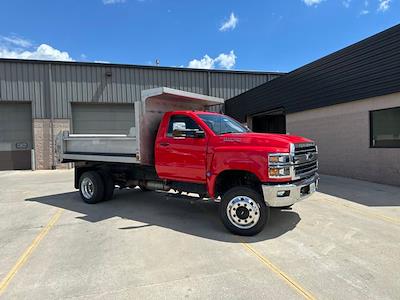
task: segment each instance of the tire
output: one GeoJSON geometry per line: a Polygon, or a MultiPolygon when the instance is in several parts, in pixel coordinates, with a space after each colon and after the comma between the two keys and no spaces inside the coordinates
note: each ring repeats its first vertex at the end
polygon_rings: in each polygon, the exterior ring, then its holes
{"type": "Polygon", "coordinates": [[[101,175],[104,185],[104,194],[103,201],[106,201],[112,199],[115,187],[115,186],[114,182],[110,173],[104,170],[100,170],[99,173],[101,175]]]}
{"type": "Polygon", "coordinates": [[[104,199],[104,184],[100,174],[95,171],[89,171],[82,174],[79,180],[79,189],[81,197],[83,201],[89,204],[94,204],[100,202],[104,199]]]}
{"type": "Polygon", "coordinates": [[[255,235],[262,231],[269,219],[270,211],[263,198],[257,191],[248,187],[236,187],[227,191],[222,197],[220,207],[219,209],[220,217],[225,227],[234,234],[245,236],[250,236],[255,235]]]}

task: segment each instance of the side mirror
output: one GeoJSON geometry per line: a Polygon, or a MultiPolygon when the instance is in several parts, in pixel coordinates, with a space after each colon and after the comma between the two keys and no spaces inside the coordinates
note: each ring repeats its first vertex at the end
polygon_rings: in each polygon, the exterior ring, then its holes
{"type": "Polygon", "coordinates": [[[173,131],[177,130],[181,131],[179,130],[186,130],[186,123],[184,122],[174,122],[173,125],[173,131]]]}

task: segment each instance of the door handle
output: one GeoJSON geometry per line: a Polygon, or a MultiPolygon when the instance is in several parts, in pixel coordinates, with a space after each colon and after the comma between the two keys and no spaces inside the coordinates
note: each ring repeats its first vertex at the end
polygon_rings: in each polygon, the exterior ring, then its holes
{"type": "Polygon", "coordinates": [[[160,146],[169,146],[170,144],[166,142],[162,142],[161,141],[160,146]]]}

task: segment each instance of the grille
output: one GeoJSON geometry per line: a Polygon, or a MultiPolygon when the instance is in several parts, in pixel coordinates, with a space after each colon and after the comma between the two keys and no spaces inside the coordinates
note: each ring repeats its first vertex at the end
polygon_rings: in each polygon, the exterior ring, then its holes
{"type": "Polygon", "coordinates": [[[317,152],[316,149],[316,145],[312,143],[309,143],[305,144],[295,144],[295,155],[299,155],[304,154],[311,152],[317,152]]]}
{"type": "Polygon", "coordinates": [[[301,178],[309,176],[315,173],[318,169],[318,159],[317,161],[318,155],[316,145],[313,143],[308,143],[304,144],[295,144],[294,151],[294,159],[295,165],[294,169],[296,177],[301,178]]]}

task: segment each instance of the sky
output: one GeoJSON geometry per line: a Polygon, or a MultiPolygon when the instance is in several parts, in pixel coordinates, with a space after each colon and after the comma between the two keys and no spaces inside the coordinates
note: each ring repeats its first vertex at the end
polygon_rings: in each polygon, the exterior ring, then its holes
{"type": "Polygon", "coordinates": [[[0,57],[132,64],[182,67],[287,72],[400,23],[400,0],[213,0],[68,0],[38,0],[34,1],[0,0],[0,57]]]}

